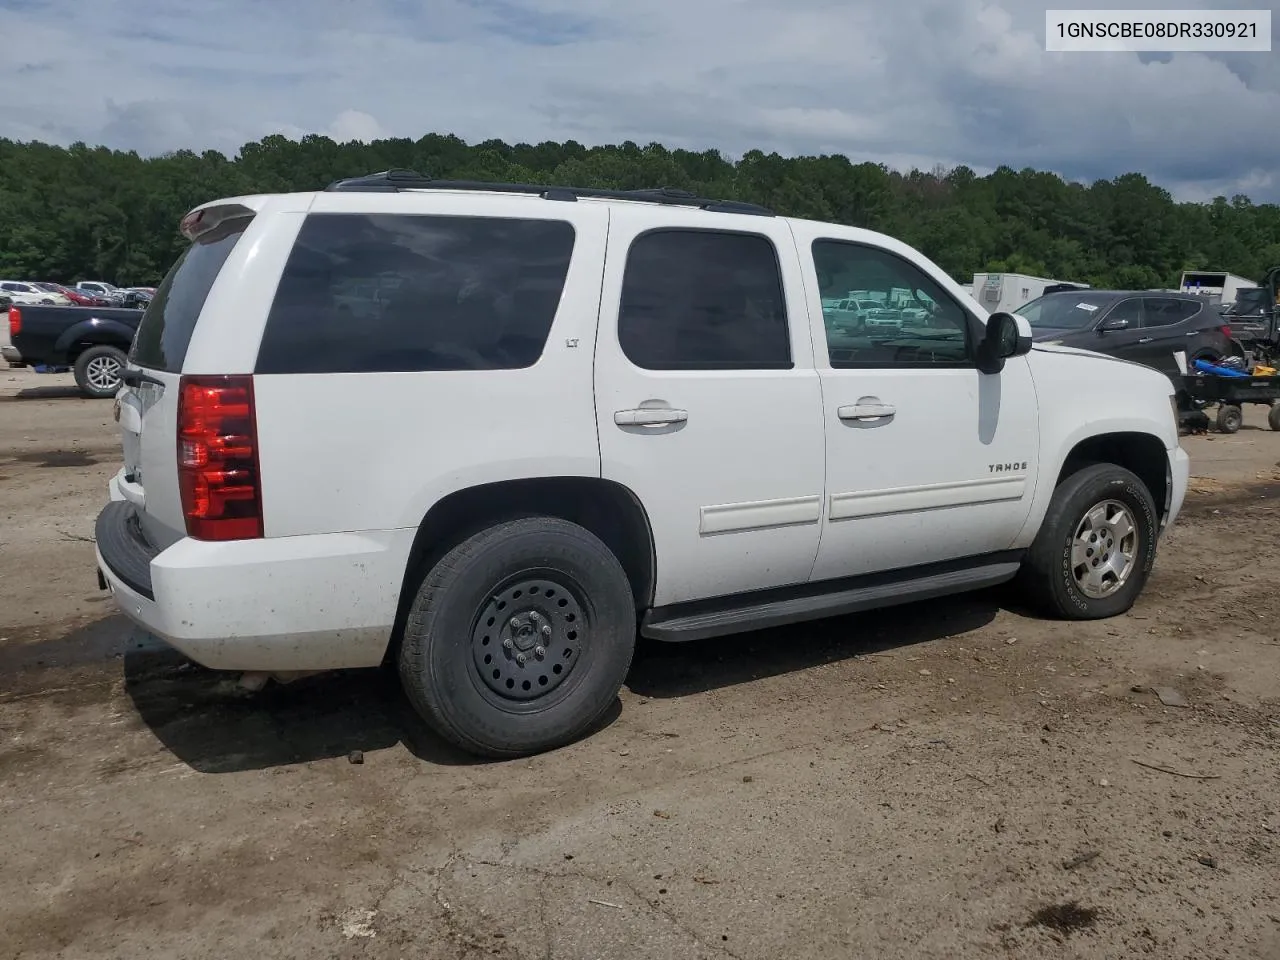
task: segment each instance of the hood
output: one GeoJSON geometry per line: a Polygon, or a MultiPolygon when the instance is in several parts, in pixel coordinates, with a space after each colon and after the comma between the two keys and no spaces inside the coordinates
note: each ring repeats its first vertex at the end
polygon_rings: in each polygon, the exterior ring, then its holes
{"type": "Polygon", "coordinates": [[[1089,350],[1058,344],[1033,342],[1032,352],[1051,353],[1074,356],[1119,364],[1158,374],[1166,377],[1170,375],[1150,365],[1089,350]]]}
{"type": "Polygon", "coordinates": [[[1091,331],[1067,327],[1065,328],[1033,328],[1032,338],[1035,343],[1079,337],[1091,331]]]}

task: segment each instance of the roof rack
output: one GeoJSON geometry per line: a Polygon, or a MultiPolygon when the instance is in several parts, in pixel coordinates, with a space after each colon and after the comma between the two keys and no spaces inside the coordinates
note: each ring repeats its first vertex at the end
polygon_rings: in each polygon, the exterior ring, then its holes
{"type": "Polygon", "coordinates": [[[712,212],[773,216],[773,210],[750,203],[703,198],[686,191],[669,188],[653,188],[633,190],[618,190],[511,183],[436,179],[406,169],[392,169],[365,176],[334,181],[325,188],[325,192],[398,192],[402,190],[446,190],[509,193],[531,195],[554,201],[574,202],[581,198],[634,201],[676,206],[695,207],[712,212]]]}

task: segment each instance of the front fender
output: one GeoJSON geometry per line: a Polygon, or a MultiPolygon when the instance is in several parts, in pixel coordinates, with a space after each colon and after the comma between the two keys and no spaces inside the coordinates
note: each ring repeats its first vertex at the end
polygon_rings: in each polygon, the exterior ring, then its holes
{"type": "Polygon", "coordinates": [[[1049,507],[1060,474],[1073,450],[1089,439],[1116,434],[1145,434],[1158,440],[1170,458],[1179,447],[1178,430],[1170,400],[1174,388],[1167,376],[1151,368],[1085,352],[1036,349],[1029,357],[1040,409],[1041,466],[1028,518],[1014,546],[1023,548],[1032,542],[1049,507]]]}

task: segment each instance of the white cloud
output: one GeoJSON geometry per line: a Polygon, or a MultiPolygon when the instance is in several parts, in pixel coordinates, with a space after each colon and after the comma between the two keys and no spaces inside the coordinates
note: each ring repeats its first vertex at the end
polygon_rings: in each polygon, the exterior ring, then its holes
{"type": "MultiPolygon", "coordinates": [[[[151,153],[183,147],[235,152],[242,143],[276,131],[294,137],[316,131],[340,140],[450,132],[471,140],[651,141],[736,154],[753,147],[788,153],[824,151],[895,165],[1032,166],[1087,180],[1137,170],[1188,199],[1242,191],[1260,199],[1280,199],[1280,61],[1275,55],[1176,55],[1161,63],[1123,54],[1045,54],[1043,5],[1026,0],[732,0],[271,0],[212,0],[193,8],[153,0],[1,0],[0,136],[67,143],[76,138],[151,153]]],[[[1231,6],[1230,0],[1200,0],[1198,6],[1231,6]]]]}
{"type": "Polygon", "coordinates": [[[386,138],[386,133],[376,119],[369,114],[361,111],[348,109],[341,112],[328,127],[327,134],[337,142],[359,141],[365,142],[386,138]]]}

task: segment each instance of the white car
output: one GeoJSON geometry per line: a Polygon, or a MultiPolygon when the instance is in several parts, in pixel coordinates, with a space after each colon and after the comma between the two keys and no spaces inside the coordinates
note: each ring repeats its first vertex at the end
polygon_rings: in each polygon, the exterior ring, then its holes
{"type": "Polygon", "coordinates": [[[1169,380],[1160,372],[1078,350],[1032,345],[1029,324],[1010,314],[987,315],[935,264],[896,239],[848,226],[779,218],[760,208],[669,193],[450,184],[395,171],[339,183],[322,192],[217,199],[190,212],[181,225],[191,244],[158,291],[168,304],[142,320],[117,402],[125,456],[95,530],[100,582],[132,621],[209,668],[267,673],[367,667],[393,660],[412,703],[440,734],[474,754],[513,757],[562,745],[586,734],[616,700],[640,633],[663,640],[693,640],[926,599],[1020,579],[1027,596],[1053,617],[1104,618],[1129,610],[1151,572],[1159,536],[1179,513],[1189,479],[1169,380]],[[848,337],[825,325],[821,301],[853,288],[886,293],[906,287],[939,305],[928,329],[848,337]],[[349,298],[361,287],[386,291],[352,335],[349,298]]]}
{"type": "Polygon", "coordinates": [[[18,304],[43,305],[68,305],[71,301],[65,295],[45,290],[33,283],[20,281],[0,280],[0,294],[10,299],[12,303],[18,304]]]}
{"type": "Polygon", "coordinates": [[[125,291],[105,281],[81,281],[76,283],[76,289],[80,290],[89,295],[94,296],[113,304],[120,302],[123,298],[125,291]]]}

